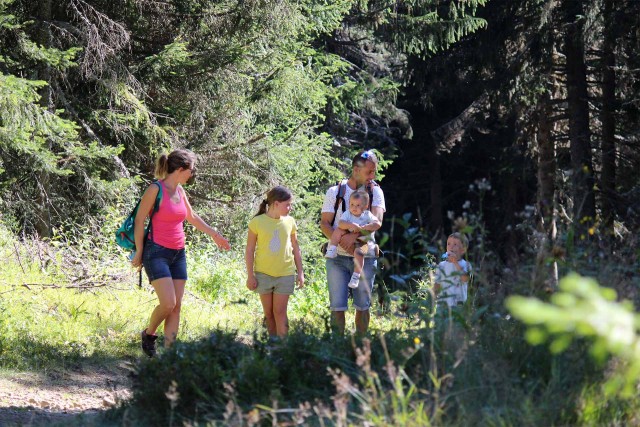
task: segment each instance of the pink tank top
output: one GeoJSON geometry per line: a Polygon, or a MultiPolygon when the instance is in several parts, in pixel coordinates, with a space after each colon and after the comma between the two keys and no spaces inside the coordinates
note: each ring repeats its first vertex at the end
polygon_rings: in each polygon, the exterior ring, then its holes
{"type": "Polygon", "coordinates": [[[185,246],[185,237],[183,223],[187,215],[187,208],[182,194],[180,190],[176,190],[179,197],[179,203],[172,202],[164,182],[160,180],[163,190],[163,194],[159,209],[153,216],[152,223],[152,240],[156,243],[167,248],[174,249],[183,249],[185,246]]]}

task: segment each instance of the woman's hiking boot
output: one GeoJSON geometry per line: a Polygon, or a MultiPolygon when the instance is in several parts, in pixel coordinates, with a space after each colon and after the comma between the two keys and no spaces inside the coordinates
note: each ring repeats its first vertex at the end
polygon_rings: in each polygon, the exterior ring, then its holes
{"type": "Polygon", "coordinates": [[[141,333],[141,343],[143,352],[149,357],[155,357],[156,353],[156,345],[157,335],[148,335],[145,328],[141,333]]]}

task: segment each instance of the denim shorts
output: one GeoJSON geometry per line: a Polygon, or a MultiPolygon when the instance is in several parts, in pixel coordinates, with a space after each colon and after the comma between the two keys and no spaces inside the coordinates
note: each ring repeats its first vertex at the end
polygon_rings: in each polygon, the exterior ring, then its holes
{"type": "Polygon", "coordinates": [[[276,277],[262,273],[256,272],[255,275],[258,285],[255,291],[259,294],[270,294],[270,293],[282,295],[292,295],[294,291],[296,275],[276,277]]]}
{"type": "Polygon", "coordinates": [[[348,308],[348,299],[351,292],[353,300],[353,305],[357,311],[366,311],[370,309],[371,303],[371,297],[377,264],[377,258],[364,258],[364,265],[360,279],[359,287],[351,290],[348,285],[354,269],[354,261],[353,257],[339,255],[335,258],[326,259],[326,267],[331,311],[346,311],[348,308]]]}
{"type": "Polygon", "coordinates": [[[170,249],[155,243],[152,241],[147,241],[144,247],[143,254],[143,266],[150,282],[162,278],[169,277],[176,280],[187,280],[187,266],[185,249],[170,249]]]}

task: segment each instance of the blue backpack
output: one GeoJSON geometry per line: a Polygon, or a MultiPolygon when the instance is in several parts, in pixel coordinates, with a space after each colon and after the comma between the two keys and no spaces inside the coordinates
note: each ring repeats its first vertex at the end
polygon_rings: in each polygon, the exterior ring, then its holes
{"type": "MultiPolygon", "coordinates": [[[[135,218],[139,209],[140,201],[139,199],[135,207],[116,232],[116,243],[123,248],[129,250],[135,250],[135,237],[134,232],[135,218]]],[[[152,217],[159,209],[162,196],[162,185],[156,181],[152,183],[157,185],[159,189],[153,208],[149,216],[149,222],[146,228],[144,236],[144,241],[146,241],[148,235],[151,231],[152,225],[152,217]]]]}

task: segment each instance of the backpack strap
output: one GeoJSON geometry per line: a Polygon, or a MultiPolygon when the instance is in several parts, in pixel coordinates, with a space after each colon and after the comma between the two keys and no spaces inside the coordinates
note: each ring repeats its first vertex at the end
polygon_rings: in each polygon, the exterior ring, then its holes
{"type": "Polygon", "coordinates": [[[159,181],[155,181],[151,184],[157,185],[159,190],[154,203],[154,206],[149,215],[149,222],[146,229],[145,236],[150,235],[152,241],[153,241],[152,230],[152,217],[159,209],[163,194],[162,186],[159,181]]]}
{"type": "Polygon", "coordinates": [[[346,192],[347,180],[343,179],[335,184],[338,185],[338,192],[336,195],[336,199],[334,207],[334,213],[333,218],[331,222],[331,226],[334,226],[337,215],[338,209],[341,203],[343,212],[346,210],[345,205],[346,207],[344,196],[346,192]]]}
{"type": "MultiPolygon", "coordinates": [[[[159,190],[155,200],[153,208],[149,215],[149,222],[146,228],[145,235],[145,243],[146,241],[146,237],[150,236],[151,241],[153,241],[152,232],[152,217],[159,209],[163,194],[162,185],[157,181],[153,181],[155,182],[151,183],[157,185],[159,190]]],[[[139,271],[139,282],[138,284],[141,289],[142,285],[142,267],[139,271]]]]}
{"type": "Polygon", "coordinates": [[[366,190],[369,196],[369,203],[368,210],[370,211],[372,207],[373,197],[373,188],[375,187],[379,187],[379,184],[372,180],[366,187],[366,190]]]}

